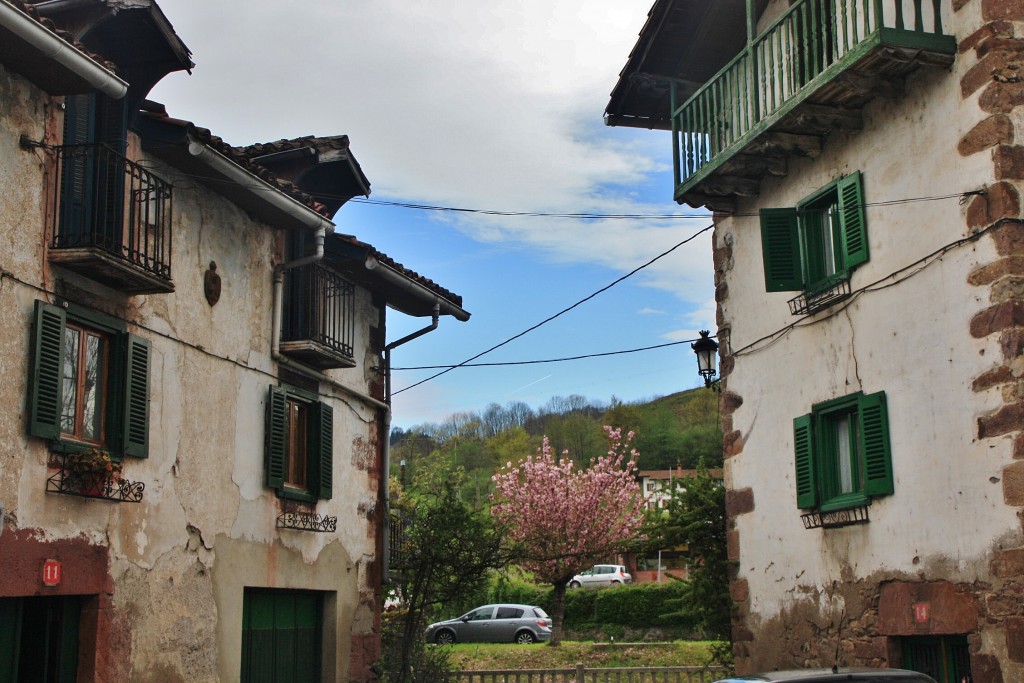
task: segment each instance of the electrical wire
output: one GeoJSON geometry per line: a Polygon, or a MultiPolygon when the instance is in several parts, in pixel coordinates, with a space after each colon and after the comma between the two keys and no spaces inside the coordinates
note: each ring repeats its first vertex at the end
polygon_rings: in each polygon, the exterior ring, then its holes
{"type": "MultiPolygon", "coordinates": [[[[420,204],[355,197],[348,201],[354,203],[387,206],[425,211],[450,212],[511,217],[546,217],[588,219],[689,219],[708,218],[708,213],[666,214],[610,214],[588,213],[556,213],[513,211],[467,208],[420,204]]],[[[885,206],[960,198],[982,192],[980,191],[970,191],[953,194],[911,198],[863,203],[864,207],[885,206]]],[[[749,213],[737,212],[729,215],[736,217],[757,217],[760,213],[749,213]]],[[[342,198],[342,197],[325,194],[319,195],[328,198],[342,198]]]]}
{"type": "MultiPolygon", "coordinates": [[[[430,381],[460,367],[496,367],[561,362],[634,353],[687,343],[694,340],[687,340],[640,348],[560,358],[473,364],[473,361],[531,332],[561,316],[611,288],[714,227],[712,223],[671,248],[604,287],[540,322],[460,363],[452,365],[423,366],[391,369],[406,370],[441,369],[438,373],[392,393],[396,395],[430,381]]],[[[319,193],[320,197],[346,200],[351,202],[416,210],[510,217],[530,217],[567,218],[589,220],[618,219],[685,219],[706,218],[708,214],[616,214],[529,212],[442,206],[370,199],[325,193],[319,193]]],[[[764,342],[772,345],[793,329],[826,320],[844,310],[865,292],[883,289],[897,284],[921,271],[948,250],[967,242],[975,240],[994,226],[957,241],[856,291],[840,306],[832,310],[827,316],[791,323],[733,352],[733,356],[744,355],[753,351],[756,346],[764,342]],[[883,282],[922,263],[921,267],[904,278],[879,286],[883,282]]],[[[951,194],[908,198],[863,203],[865,207],[898,205],[958,198],[962,204],[968,196],[986,194],[983,188],[951,194]]],[[[234,185],[251,189],[266,189],[258,184],[247,185],[231,180],[184,173],[175,169],[176,175],[206,182],[234,185]]],[[[759,213],[731,213],[735,217],[754,217],[759,213]]],[[[176,189],[196,189],[172,183],[176,189]]]]}
{"type": "Polygon", "coordinates": [[[391,371],[423,370],[453,368],[458,367],[497,367],[555,363],[627,354],[659,349],[697,342],[696,338],[637,348],[572,356],[559,358],[518,361],[512,361],[484,363],[471,363],[467,362],[457,365],[439,365],[404,367],[392,367],[391,371]]]}
{"type": "Polygon", "coordinates": [[[433,380],[455,369],[463,366],[533,331],[565,314],[613,287],[673,252],[680,247],[692,241],[702,234],[712,229],[715,225],[711,224],[703,228],[665,251],[582,299],[515,335],[455,365],[451,366],[420,381],[392,393],[393,396],[433,380]]]}
{"type": "MultiPolygon", "coordinates": [[[[997,227],[1000,222],[981,231],[947,244],[931,253],[887,275],[852,292],[846,301],[830,310],[829,315],[797,320],[751,343],[732,353],[733,356],[742,356],[769,347],[781,339],[785,334],[794,329],[819,323],[842,312],[864,293],[883,290],[901,283],[919,273],[936,261],[940,260],[942,255],[964,244],[975,241],[987,232],[997,227]],[[764,342],[769,343],[758,348],[753,348],[764,342]],[[904,277],[896,278],[904,273],[904,277]]],[[[634,353],[658,349],[696,342],[696,338],[650,346],[623,350],[546,359],[484,363],[465,362],[454,365],[437,365],[391,368],[394,371],[444,369],[453,369],[461,367],[501,367],[566,362],[634,353]]],[[[942,198],[948,199],[983,193],[975,191],[959,195],[949,195],[942,198]]]]}
{"type": "MultiPolygon", "coordinates": [[[[316,196],[325,199],[334,199],[359,204],[400,208],[419,211],[507,217],[565,218],[585,220],[623,219],[632,220],[654,220],[707,219],[709,212],[660,214],[626,213],[562,212],[521,211],[509,210],[468,208],[397,201],[381,200],[319,192],[316,196]]],[[[958,199],[977,194],[983,194],[985,190],[971,190],[952,194],[905,198],[863,203],[865,207],[877,207],[953,199],[958,199]]],[[[233,185],[252,190],[266,190],[265,186],[254,183],[249,185],[232,180],[181,172],[175,169],[178,176],[208,183],[233,185]]],[[[735,217],[757,217],[759,213],[736,212],[729,215],[735,217]]],[[[190,190],[197,188],[172,182],[175,189],[190,190]]],[[[150,170],[159,170],[155,164],[140,163],[139,165],[150,170]]]]}
{"type": "Polygon", "coordinates": [[[989,232],[1002,225],[1007,219],[1003,219],[966,237],[953,241],[918,259],[876,280],[853,291],[841,304],[832,308],[827,315],[796,321],[757,339],[734,351],[730,355],[737,357],[748,355],[769,348],[794,329],[813,325],[831,318],[846,310],[854,301],[867,292],[880,291],[904,282],[921,272],[934,263],[940,261],[942,256],[956,248],[976,241],[989,232]]]}

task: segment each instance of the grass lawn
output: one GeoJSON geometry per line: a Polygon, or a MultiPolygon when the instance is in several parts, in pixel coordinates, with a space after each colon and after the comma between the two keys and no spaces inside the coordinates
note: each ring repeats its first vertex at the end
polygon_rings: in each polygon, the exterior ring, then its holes
{"type": "Polygon", "coordinates": [[[452,667],[457,670],[530,669],[573,668],[578,662],[590,667],[675,666],[704,666],[710,662],[710,642],[681,641],[658,643],[617,644],[563,641],[560,646],[554,647],[543,644],[528,645],[467,643],[450,646],[452,667]]]}

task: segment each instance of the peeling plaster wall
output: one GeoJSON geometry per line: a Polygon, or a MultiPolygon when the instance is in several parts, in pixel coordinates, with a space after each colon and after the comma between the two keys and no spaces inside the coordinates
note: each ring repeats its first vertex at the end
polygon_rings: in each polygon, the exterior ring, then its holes
{"type": "MultiPolygon", "coordinates": [[[[908,76],[902,97],[877,99],[864,110],[864,130],[830,135],[819,158],[789,161],[789,175],[761,183],[760,197],[739,204],[736,217],[716,216],[715,241],[720,333],[725,332],[723,413],[726,436],[725,476],[734,508],[730,512],[730,555],[738,561],[732,591],[740,613],[735,631],[738,668],[742,671],[833,663],[839,621],[845,615],[841,661],[852,665],[893,664],[883,633],[879,629],[879,589],[888,582],[949,582],[981,602],[989,627],[976,618],[971,627],[946,633],[970,633],[975,663],[998,657],[1007,681],[1024,672],[1010,663],[1000,611],[986,612],[988,601],[1019,592],[1020,583],[1002,580],[993,566],[1002,551],[1024,545],[1019,507],[1008,504],[1003,472],[1014,460],[1014,437],[979,439],[978,420],[1004,406],[1007,384],[971,391],[972,381],[1002,361],[1000,337],[974,335],[972,318],[991,305],[988,290],[967,285],[971,272],[1000,258],[996,241],[987,237],[956,247],[932,261],[928,255],[970,234],[967,204],[955,196],[996,183],[992,153],[958,154],[958,142],[986,116],[979,107],[980,91],[963,97],[960,83],[977,59],[960,53],[950,71],[922,70],[908,76]],[[886,391],[896,494],[872,501],[869,523],[834,529],[804,529],[796,503],[792,419],[810,412],[812,404],[856,392],[886,391]],[[758,208],[792,206],[838,177],[860,170],[863,176],[871,260],[854,271],[851,284],[853,291],[877,282],[879,286],[822,312],[801,318],[790,315],[787,303],[797,292],[765,293],[758,208]],[[953,199],[902,201],[953,195],[953,199]]],[[[953,9],[943,2],[943,22],[960,40],[978,30],[994,2],[963,0],[953,9]]],[[[976,665],[976,682],[1003,680],[985,673],[976,665]]]]}
{"type": "MultiPolygon", "coordinates": [[[[0,436],[8,446],[0,455],[0,502],[4,507],[4,544],[31,540],[31,550],[16,551],[26,568],[70,543],[104,550],[104,561],[65,565],[65,585],[103,586],[93,662],[97,678],[139,681],[237,681],[240,664],[241,608],[244,587],[273,587],[325,591],[325,681],[358,680],[368,662],[349,667],[353,644],[372,655],[379,630],[377,537],[380,439],[377,409],[323,384],[320,398],[334,406],[334,498],[317,503],[315,512],[338,517],[337,533],[315,533],[275,528],[282,502],[263,484],[264,426],[268,387],[279,380],[271,358],[272,268],[282,254],[282,233],[253,219],[225,199],[149,157],[141,160],[159,176],[175,185],[173,211],[173,294],[128,297],[45,262],[46,151],[19,149],[19,134],[38,140],[61,129],[58,103],[0,66],[0,169],[6,188],[0,199],[0,303],[6,324],[0,332],[0,404],[9,407],[0,416],[0,436]],[[143,502],[119,504],[45,493],[49,454],[46,442],[26,436],[26,404],[32,310],[36,299],[52,300],[54,291],[127,321],[131,332],[151,341],[150,457],[125,460],[124,477],[146,483],[143,502]],[[213,261],[222,280],[221,300],[211,308],[203,294],[203,274],[213,261]]],[[[378,382],[371,342],[381,314],[366,290],[357,289],[356,367],[329,373],[355,391],[368,395],[378,382]]],[[[0,597],[43,593],[34,568],[17,582],[0,578],[0,597]]],[[[138,153],[137,139],[131,139],[129,154],[138,153]]]]}

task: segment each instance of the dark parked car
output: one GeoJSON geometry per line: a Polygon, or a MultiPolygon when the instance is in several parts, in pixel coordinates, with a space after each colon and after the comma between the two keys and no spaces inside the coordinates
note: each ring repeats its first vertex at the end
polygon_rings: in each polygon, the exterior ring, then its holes
{"type": "Polygon", "coordinates": [[[748,676],[724,679],[715,683],[769,682],[779,683],[935,683],[934,679],[922,673],[898,669],[856,668],[841,668],[839,669],[823,669],[779,671],[748,676]]]}
{"type": "Polygon", "coordinates": [[[449,644],[457,642],[512,642],[524,644],[550,640],[551,634],[551,620],[544,610],[539,607],[519,604],[495,604],[479,607],[457,618],[435,623],[427,627],[425,635],[427,641],[439,644],[449,644]]]}

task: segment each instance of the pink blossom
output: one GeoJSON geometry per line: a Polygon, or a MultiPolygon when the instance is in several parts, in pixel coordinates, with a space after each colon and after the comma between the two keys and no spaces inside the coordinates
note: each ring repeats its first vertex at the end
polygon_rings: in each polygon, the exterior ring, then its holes
{"type": "Polygon", "coordinates": [[[637,537],[643,518],[643,500],[635,478],[637,451],[629,446],[633,436],[632,431],[623,440],[621,430],[604,426],[609,442],[607,455],[592,459],[588,467],[577,469],[569,457],[556,458],[546,436],[537,454],[514,466],[510,462],[493,477],[492,514],[508,527],[511,539],[522,544],[528,557],[522,564],[544,583],[563,583],[583,568],[610,557],[621,550],[625,542],[637,537]]]}

